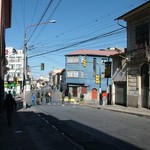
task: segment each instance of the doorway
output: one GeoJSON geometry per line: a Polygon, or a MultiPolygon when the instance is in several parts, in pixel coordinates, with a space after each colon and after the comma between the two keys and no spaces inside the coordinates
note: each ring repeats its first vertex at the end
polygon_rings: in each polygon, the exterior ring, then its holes
{"type": "Polygon", "coordinates": [[[95,89],[92,89],[92,100],[97,100],[97,89],[93,88],[95,89]]]}
{"type": "Polygon", "coordinates": [[[73,97],[77,97],[77,87],[73,87],[72,90],[73,90],[72,93],[73,93],[73,97]]]}
{"type": "Polygon", "coordinates": [[[147,108],[148,108],[148,102],[149,88],[149,73],[148,75],[149,69],[149,65],[145,63],[145,65],[144,63],[141,67],[141,103],[142,107],[147,108]]]}

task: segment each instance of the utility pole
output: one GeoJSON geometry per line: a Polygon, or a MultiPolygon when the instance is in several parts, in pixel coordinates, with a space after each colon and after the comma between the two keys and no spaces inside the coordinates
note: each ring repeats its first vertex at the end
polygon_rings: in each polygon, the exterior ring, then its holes
{"type": "Polygon", "coordinates": [[[23,71],[24,71],[23,78],[23,108],[26,109],[26,101],[25,97],[26,87],[26,56],[27,46],[26,33],[26,29],[24,32],[24,59],[23,68],[24,66],[23,71]]]}
{"type": "Polygon", "coordinates": [[[26,56],[27,50],[27,40],[26,33],[29,28],[34,27],[45,24],[51,23],[55,23],[57,21],[55,20],[51,20],[47,22],[43,22],[38,24],[34,24],[26,27],[24,31],[24,64],[23,62],[24,66],[23,65],[24,68],[23,69],[24,73],[23,78],[24,82],[23,83],[23,108],[26,109],[26,94],[25,96],[26,92],[26,83],[27,73],[26,75],[27,70],[26,65],[27,67],[27,54],[26,56]]]}

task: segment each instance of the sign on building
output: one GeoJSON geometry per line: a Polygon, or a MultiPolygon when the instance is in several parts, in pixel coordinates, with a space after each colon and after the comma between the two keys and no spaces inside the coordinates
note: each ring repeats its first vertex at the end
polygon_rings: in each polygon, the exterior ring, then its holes
{"type": "Polygon", "coordinates": [[[105,78],[111,78],[111,62],[105,62],[105,78]]]}

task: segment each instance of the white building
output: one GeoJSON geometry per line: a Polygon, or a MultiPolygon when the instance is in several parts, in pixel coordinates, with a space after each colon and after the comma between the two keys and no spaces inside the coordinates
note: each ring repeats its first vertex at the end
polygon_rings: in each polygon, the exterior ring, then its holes
{"type": "Polygon", "coordinates": [[[8,62],[7,66],[9,69],[9,70],[5,76],[4,78],[5,84],[5,88],[16,88],[16,92],[19,93],[23,83],[23,64],[24,58],[23,51],[21,50],[16,50],[12,47],[6,47],[5,51],[5,55],[8,62]],[[17,85],[14,84],[14,78],[17,77],[17,85]],[[9,86],[8,84],[9,82],[9,86]]]}

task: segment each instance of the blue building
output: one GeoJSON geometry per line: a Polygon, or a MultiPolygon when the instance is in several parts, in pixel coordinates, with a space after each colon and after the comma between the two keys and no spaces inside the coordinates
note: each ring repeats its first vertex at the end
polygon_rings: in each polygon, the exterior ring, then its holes
{"type": "Polygon", "coordinates": [[[77,99],[81,98],[80,97],[80,94],[84,94],[85,101],[86,100],[99,100],[100,93],[101,93],[107,90],[107,86],[108,88],[110,84],[111,85],[111,59],[109,56],[119,53],[117,51],[113,50],[78,50],[73,52],[72,52],[65,55],[65,62],[66,76],[66,80],[67,88],[71,95],[77,99]]]}

